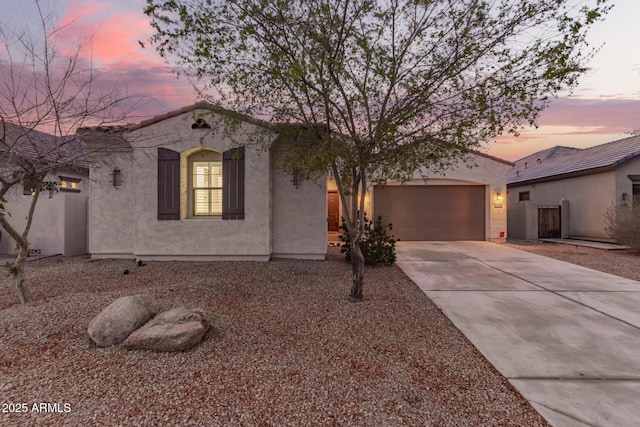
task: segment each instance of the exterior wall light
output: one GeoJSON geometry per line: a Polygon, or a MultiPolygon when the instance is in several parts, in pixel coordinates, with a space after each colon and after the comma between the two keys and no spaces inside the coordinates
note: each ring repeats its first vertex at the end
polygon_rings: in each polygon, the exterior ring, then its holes
{"type": "Polygon", "coordinates": [[[301,182],[298,171],[296,170],[294,170],[291,181],[293,185],[298,189],[301,183],[301,182]]]}
{"type": "Polygon", "coordinates": [[[112,177],[112,181],[113,185],[116,189],[122,185],[122,171],[118,168],[114,168],[113,171],[112,177]]]}
{"type": "Polygon", "coordinates": [[[503,198],[500,192],[497,192],[495,197],[494,208],[503,208],[503,198]]]}

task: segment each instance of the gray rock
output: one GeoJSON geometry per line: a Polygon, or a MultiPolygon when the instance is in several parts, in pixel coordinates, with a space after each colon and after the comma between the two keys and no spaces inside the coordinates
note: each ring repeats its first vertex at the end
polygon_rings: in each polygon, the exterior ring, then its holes
{"type": "Polygon", "coordinates": [[[143,349],[167,352],[188,350],[199,343],[208,329],[209,323],[202,309],[190,309],[183,307],[179,307],[161,313],[134,332],[123,342],[123,346],[129,349],[143,349]]]}
{"type": "Polygon", "coordinates": [[[88,333],[92,340],[100,347],[106,347],[120,343],[126,339],[130,334],[144,324],[156,314],[157,310],[146,295],[135,295],[122,297],[113,302],[99,313],[89,324],[88,329],[88,333]]]}

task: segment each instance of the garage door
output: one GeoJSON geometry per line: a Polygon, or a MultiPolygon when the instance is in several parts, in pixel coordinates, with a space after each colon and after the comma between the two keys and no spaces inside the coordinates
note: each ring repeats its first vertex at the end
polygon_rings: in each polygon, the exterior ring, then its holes
{"type": "Polygon", "coordinates": [[[374,215],[382,215],[384,222],[393,224],[393,235],[402,240],[485,240],[485,187],[480,185],[464,186],[450,185],[452,186],[397,186],[375,187],[374,192],[374,215]]]}

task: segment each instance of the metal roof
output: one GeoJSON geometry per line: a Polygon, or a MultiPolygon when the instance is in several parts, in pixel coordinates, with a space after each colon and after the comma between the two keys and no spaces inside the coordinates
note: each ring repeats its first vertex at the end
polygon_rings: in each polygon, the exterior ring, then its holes
{"type": "Polygon", "coordinates": [[[600,172],[604,170],[612,170],[621,164],[640,155],[640,135],[638,135],[584,149],[557,146],[535,153],[515,162],[515,166],[507,173],[507,184],[511,185],[534,181],[538,182],[564,178],[571,176],[600,172]]]}

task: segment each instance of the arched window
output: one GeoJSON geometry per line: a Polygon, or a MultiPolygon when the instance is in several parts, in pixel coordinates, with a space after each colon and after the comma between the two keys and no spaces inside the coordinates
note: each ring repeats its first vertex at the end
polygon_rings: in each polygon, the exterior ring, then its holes
{"type": "Polygon", "coordinates": [[[222,216],[222,210],[223,184],[222,158],[221,154],[211,150],[203,150],[190,155],[188,160],[189,164],[189,171],[190,213],[193,217],[204,216],[222,216]]]}
{"type": "Polygon", "coordinates": [[[244,147],[236,147],[221,153],[208,149],[202,149],[192,152],[181,153],[165,148],[158,148],[158,220],[177,220],[189,218],[220,217],[224,220],[244,220],[244,147]]]}

